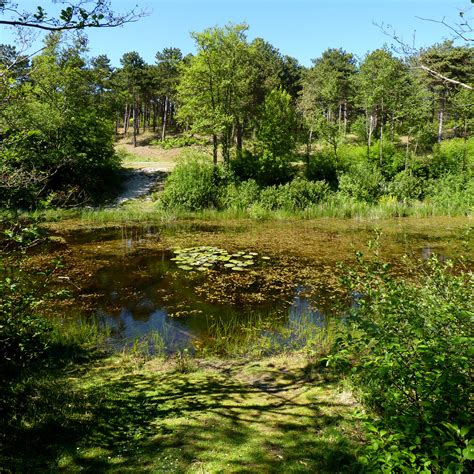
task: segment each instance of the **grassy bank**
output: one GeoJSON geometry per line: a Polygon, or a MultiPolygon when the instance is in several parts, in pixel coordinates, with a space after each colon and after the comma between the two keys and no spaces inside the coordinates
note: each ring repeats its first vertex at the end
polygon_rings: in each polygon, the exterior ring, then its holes
{"type": "Polygon", "coordinates": [[[171,223],[176,221],[197,220],[220,220],[224,221],[246,219],[258,221],[265,220],[308,220],[324,218],[379,220],[392,218],[411,217],[423,218],[432,217],[445,217],[472,216],[472,209],[467,209],[463,206],[454,205],[442,205],[434,203],[419,201],[408,204],[391,201],[374,204],[359,202],[348,202],[344,204],[323,203],[303,210],[288,211],[284,210],[265,210],[257,207],[246,209],[227,209],[223,210],[207,209],[192,212],[181,210],[165,210],[161,208],[153,201],[138,201],[128,203],[118,208],[65,210],[59,209],[49,210],[43,213],[47,221],[66,220],[74,220],[93,225],[115,223],[119,224],[136,223],[171,223]]]}
{"type": "Polygon", "coordinates": [[[154,359],[146,361],[132,356],[123,355],[90,362],[80,367],[69,367],[53,374],[44,370],[18,383],[15,390],[25,403],[24,408],[13,426],[8,427],[2,462],[3,468],[24,472],[57,470],[99,472],[240,472],[244,470],[256,472],[333,472],[337,471],[356,472],[360,469],[355,455],[361,439],[354,413],[354,400],[334,380],[326,379],[309,365],[306,359],[295,355],[286,355],[249,362],[238,360],[196,360],[185,366],[177,360],[154,359]]]}

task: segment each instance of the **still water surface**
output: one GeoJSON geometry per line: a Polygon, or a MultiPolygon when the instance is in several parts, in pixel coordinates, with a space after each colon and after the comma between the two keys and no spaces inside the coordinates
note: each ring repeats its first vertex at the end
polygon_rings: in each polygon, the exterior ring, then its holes
{"type": "MultiPolygon", "coordinates": [[[[239,223],[234,225],[192,224],[168,226],[138,226],[75,231],[64,235],[70,256],[69,266],[76,270],[70,273],[70,282],[76,291],[65,311],[69,317],[96,318],[111,328],[112,346],[119,348],[158,333],[168,352],[204,345],[211,336],[213,324],[217,321],[242,321],[242,327],[255,316],[268,322],[268,330],[280,326],[295,327],[302,322],[322,327],[328,318],[335,317],[335,305],[351,305],[340,286],[338,278],[344,270],[337,267],[336,262],[342,261],[347,268],[354,264],[354,251],[364,248],[375,236],[372,223],[327,220],[323,223],[239,223]],[[271,257],[268,262],[260,262],[241,275],[223,268],[207,272],[183,271],[171,260],[174,248],[187,246],[214,245],[232,252],[239,250],[254,251],[271,257]]],[[[377,225],[383,230],[379,245],[383,259],[397,263],[404,254],[423,260],[435,253],[442,258],[459,256],[470,223],[468,219],[448,220],[432,219],[415,222],[408,220],[403,223],[385,222],[377,225]]],[[[403,275],[403,265],[397,271],[403,275]]]]}

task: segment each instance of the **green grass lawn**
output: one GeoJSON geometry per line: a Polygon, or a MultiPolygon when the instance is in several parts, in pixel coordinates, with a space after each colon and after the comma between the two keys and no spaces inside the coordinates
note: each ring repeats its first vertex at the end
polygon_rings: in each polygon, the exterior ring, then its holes
{"type": "Polygon", "coordinates": [[[255,362],[211,360],[199,361],[154,359],[145,362],[124,356],[109,358],[82,369],[66,371],[52,379],[47,377],[30,380],[17,387],[17,396],[26,404],[19,420],[8,435],[3,466],[19,472],[65,471],[73,472],[355,472],[360,470],[356,457],[356,450],[361,441],[355,414],[356,407],[351,397],[336,382],[325,378],[310,366],[301,355],[275,357],[255,362]]]}

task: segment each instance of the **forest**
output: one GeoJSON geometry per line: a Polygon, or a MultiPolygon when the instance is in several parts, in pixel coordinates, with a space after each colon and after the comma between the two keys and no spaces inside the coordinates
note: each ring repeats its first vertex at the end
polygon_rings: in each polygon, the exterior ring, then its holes
{"type": "Polygon", "coordinates": [[[121,136],[131,136],[135,147],[143,135],[152,145],[168,148],[207,146],[212,150],[213,163],[226,175],[212,189],[176,189],[172,181],[161,201],[165,208],[170,205],[188,210],[229,207],[250,204],[271,210],[282,207],[292,211],[339,199],[342,203],[430,203],[433,212],[465,214],[472,205],[469,172],[473,147],[472,88],[474,55],[470,45],[455,46],[450,40],[422,50],[405,59],[384,48],[370,52],[359,63],[351,53],[338,49],[328,49],[306,69],[294,58],[285,56],[263,39],[246,40],[247,25],[228,25],[193,34],[198,53],[184,56],[178,48],[168,47],[156,53],[156,64],[148,64],[134,51],[122,55],[120,68],[113,68],[106,55],[87,58],[87,40],[84,36],[64,45],[59,32],[49,35],[41,52],[30,60],[20,55],[12,45],[1,45],[2,86],[2,206],[30,209],[45,199],[61,207],[103,202],[120,188],[119,161],[113,142],[121,136]]]}
{"type": "Polygon", "coordinates": [[[106,53],[91,57],[88,31],[138,22],[149,13],[132,10],[118,15],[107,1],[62,2],[57,15],[48,15],[48,5],[24,13],[9,1],[0,2],[0,28],[16,28],[16,44],[0,44],[0,469],[6,472],[427,472],[472,473],[474,450],[472,435],[472,397],[474,146],[474,53],[470,2],[459,14],[459,24],[439,23],[441,41],[426,47],[412,47],[382,25],[389,44],[360,56],[340,48],[328,48],[307,67],[252,32],[248,24],[231,22],[192,33],[194,53],[160,45],[151,64],[137,51],[128,51],[115,67],[106,53]],[[43,43],[33,48],[27,32],[42,29],[43,43]]]}

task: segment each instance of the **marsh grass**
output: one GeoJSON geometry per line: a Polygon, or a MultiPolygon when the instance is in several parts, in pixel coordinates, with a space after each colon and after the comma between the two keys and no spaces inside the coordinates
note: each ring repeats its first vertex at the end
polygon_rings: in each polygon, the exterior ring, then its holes
{"type": "Polygon", "coordinates": [[[258,358],[285,353],[300,352],[312,357],[322,357],[330,351],[338,335],[345,331],[344,324],[336,317],[325,320],[322,324],[318,324],[311,320],[309,316],[304,314],[283,324],[273,314],[265,315],[261,313],[249,313],[245,318],[233,316],[210,320],[208,324],[209,337],[205,341],[202,347],[197,350],[198,355],[209,356],[258,358]]]}
{"type": "Polygon", "coordinates": [[[244,209],[231,208],[223,209],[205,209],[193,212],[180,210],[166,210],[160,207],[156,202],[139,200],[117,208],[85,209],[78,211],[66,211],[58,210],[46,212],[46,220],[51,221],[62,219],[78,219],[85,223],[99,224],[154,223],[168,223],[183,220],[235,220],[239,219],[262,220],[289,220],[293,219],[308,220],[324,218],[360,219],[377,220],[404,217],[471,216],[474,209],[462,202],[445,200],[441,202],[429,200],[404,203],[387,197],[374,204],[347,199],[329,200],[302,210],[268,210],[256,204],[244,209]]]}

